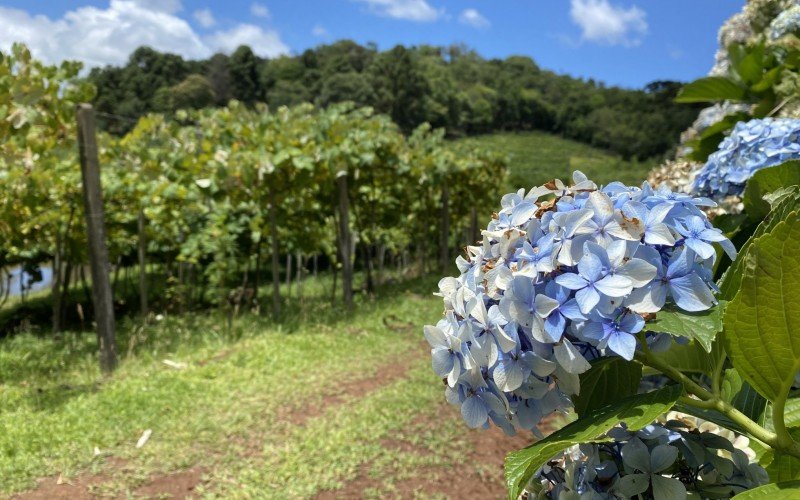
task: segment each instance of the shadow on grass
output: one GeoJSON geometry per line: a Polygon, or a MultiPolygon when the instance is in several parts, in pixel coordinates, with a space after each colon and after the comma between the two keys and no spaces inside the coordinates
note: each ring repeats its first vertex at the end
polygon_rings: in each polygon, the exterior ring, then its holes
{"type": "MultiPolygon", "coordinates": [[[[127,315],[118,319],[117,336],[118,353],[123,364],[128,359],[138,358],[162,361],[181,348],[185,350],[209,346],[219,350],[245,337],[257,336],[267,330],[290,334],[310,325],[319,325],[342,330],[342,334],[354,333],[348,324],[372,315],[390,330],[404,333],[412,331],[415,326],[401,318],[381,313],[390,302],[404,296],[411,300],[427,300],[436,289],[437,276],[425,276],[399,280],[390,280],[371,295],[362,292],[356,293],[354,310],[348,312],[339,298],[331,302],[332,277],[324,274],[316,279],[309,279],[304,284],[302,297],[293,289],[293,296],[282,290],[282,314],[278,317],[271,316],[265,309],[245,311],[232,320],[228,308],[214,308],[177,315],[166,314],[157,321],[152,313],[145,322],[140,316],[127,315]]],[[[98,391],[104,380],[98,369],[96,335],[90,331],[70,331],[57,334],[25,333],[10,335],[0,340],[0,392],[6,387],[23,392],[14,398],[18,404],[24,404],[38,411],[48,411],[66,403],[72,398],[98,391]],[[65,384],[64,379],[75,380],[76,371],[82,383],[65,384]]],[[[271,304],[267,287],[260,291],[262,303],[271,304]]]]}

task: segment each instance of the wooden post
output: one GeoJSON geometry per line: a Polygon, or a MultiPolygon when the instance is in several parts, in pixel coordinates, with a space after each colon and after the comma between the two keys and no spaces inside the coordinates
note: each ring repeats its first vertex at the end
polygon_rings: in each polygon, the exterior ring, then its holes
{"type": "Polygon", "coordinates": [[[77,108],[78,137],[85,212],[86,218],[92,281],[92,290],[98,339],[100,350],[100,364],[103,371],[108,373],[114,370],[117,364],[113,299],[109,275],[109,261],[104,223],[104,213],[96,136],[96,131],[94,110],[90,104],[80,104],[77,108]]]}
{"type": "Polygon", "coordinates": [[[273,290],[272,297],[273,315],[277,317],[280,313],[281,304],[280,301],[279,253],[279,246],[277,230],[277,209],[275,200],[274,187],[270,186],[269,194],[270,198],[269,203],[269,219],[270,229],[271,251],[271,264],[272,284],[273,290]]]}
{"type": "MultiPolygon", "coordinates": [[[[51,294],[52,300],[52,333],[60,333],[62,329],[61,317],[62,301],[61,289],[62,271],[63,264],[62,259],[62,239],[60,231],[56,230],[56,243],[52,268],[52,290],[51,294]]],[[[21,272],[20,279],[24,276],[21,272]]]]}
{"type": "Polygon", "coordinates": [[[286,284],[285,286],[287,290],[287,297],[291,297],[292,283],[292,278],[291,280],[292,272],[292,257],[290,252],[287,252],[286,261],[285,271],[286,275],[285,278],[286,284]]]}
{"type": "Polygon", "coordinates": [[[443,272],[447,271],[450,265],[449,238],[449,188],[445,177],[442,182],[441,203],[441,216],[440,253],[441,268],[443,272]]]}
{"type": "Polygon", "coordinates": [[[145,218],[143,210],[140,209],[138,217],[138,250],[139,272],[139,283],[140,309],[142,318],[146,318],[148,313],[147,278],[146,271],[146,248],[145,225],[145,218]]]}
{"type": "Polygon", "coordinates": [[[352,251],[352,240],[349,228],[349,205],[347,175],[347,171],[340,171],[336,174],[339,202],[339,249],[342,261],[342,273],[343,295],[345,305],[349,310],[353,305],[353,293],[352,288],[353,274],[352,251]]]}
{"type": "Polygon", "coordinates": [[[296,264],[296,271],[295,275],[296,287],[298,296],[302,302],[303,296],[303,279],[305,262],[304,255],[300,252],[296,252],[295,260],[296,264]]]}

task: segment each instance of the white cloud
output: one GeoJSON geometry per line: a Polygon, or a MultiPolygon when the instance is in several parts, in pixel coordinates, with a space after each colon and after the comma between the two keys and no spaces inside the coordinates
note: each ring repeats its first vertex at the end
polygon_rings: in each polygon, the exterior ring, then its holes
{"type": "Polygon", "coordinates": [[[459,22],[466,25],[481,29],[484,28],[488,28],[491,24],[487,18],[483,16],[480,12],[472,8],[468,8],[463,11],[459,16],[459,22]]]}
{"type": "Polygon", "coordinates": [[[176,13],[182,10],[182,4],[181,0],[132,0],[138,5],[144,9],[153,11],[157,11],[172,14],[176,13]]]}
{"type": "Polygon", "coordinates": [[[217,23],[210,9],[202,9],[194,12],[194,17],[200,25],[206,28],[212,27],[217,23]]]}
{"type": "Polygon", "coordinates": [[[289,47],[282,42],[276,31],[265,31],[257,26],[249,24],[241,24],[227,31],[219,31],[206,38],[208,45],[213,49],[225,52],[231,52],[241,45],[247,45],[251,47],[256,54],[268,57],[275,57],[289,52],[289,47]]]}
{"type": "Polygon", "coordinates": [[[367,4],[371,10],[379,15],[398,19],[422,22],[430,22],[439,19],[445,12],[433,8],[426,0],[355,0],[355,1],[367,4]]]}
{"type": "Polygon", "coordinates": [[[629,46],[638,45],[648,30],[648,25],[646,21],[646,13],[635,5],[628,8],[611,5],[608,0],[571,0],[571,7],[570,14],[573,21],[582,29],[582,40],[608,45],[622,45],[629,46]]]}
{"type": "Polygon", "coordinates": [[[180,6],[180,2],[161,2],[137,0],[111,0],[107,8],[88,6],[66,12],[61,18],[51,19],[42,15],[32,15],[24,10],[0,7],[0,49],[8,50],[13,42],[23,42],[29,46],[35,57],[51,63],[57,63],[66,59],[83,61],[88,67],[101,66],[108,64],[124,64],[135,49],[143,45],[162,51],[180,54],[184,57],[195,59],[208,57],[218,50],[233,51],[240,43],[249,44],[258,55],[270,57],[289,52],[289,48],[283,43],[278,32],[247,24],[241,24],[225,31],[216,31],[204,37],[195,32],[187,21],[169,12],[151,8],[150,4],[156,4],[174,9],[180,6]]]}
{"type": "Polygon", "coordinates": [[[265,5],[258,3],[252,3],[250,9],[250,11],[253,16],[263,18],[269,18],[270,14],[269,9],[265,5]]]}
{"type": "Polygon", "coordinates": [[[313,28],[312,31],[312,35],[316,37],[325,37],[329,34],[326,28],[320,24],[316,24],[313,28]]]}

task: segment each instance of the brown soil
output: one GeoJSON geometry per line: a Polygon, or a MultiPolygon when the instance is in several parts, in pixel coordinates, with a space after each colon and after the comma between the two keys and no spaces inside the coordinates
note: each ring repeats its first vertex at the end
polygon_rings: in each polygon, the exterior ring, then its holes
{"type": "Polygon", "coordinates": [[[137,489],[135,493],[137,497],[156,498],[162,498],[166,497],[170,498],[179,499],[191,498],[194,491],[202,482],[204,469],[200,468],[194,468],[172,474],[166,475],[155,475],[151,476],[149,483],[137,489]]]}
{"type": "Polygon", "coordinates": [[[379,367],[374,377],[350,381],[346,381],[339,386],[336,391],[326,394],[323,405],[318,407],[304,408],[302,412],[292,415],[290,421],[295,425],[303,425],[309,420],[320,416],[330,408],[345,404],[351,399],[361,397],[382,387],[389,385],[405,376],[414,360],[409,355],[397,362],[379,367]]]}
{"type": "MultiPolygon", "coordinates": [[[[492,426],[489,430],[464,431],[470,434],[470,449],[463,465],[452,467],[423,467],[416,471],[414,477],[395,481],[388,492],[383,479],[370,476],[372,465],[368,463],[362,464],[358,473],[342,487],[334,491],[325,491],[315,496],[316,500],[353,499],[364,498],[365,493],[385,491],[391,498],[425,498],[439,495],[451,498],[478,499],[504,498],[507,492],[504,481],[503,467],[504,457],[511,451],[519,449],[532,443],[532,437],[528,435],[507,436],[498,428],[492,426]]],[[[388,450],[410,452],[420,455],[430,454],[430,451],[403,440],[393,439],[383,439],[382,444],[388,450]]],[[[432,421],[415,423],[432,426],[441,418],[461,418],[454,407],[442,406],[438,417],[432,421]]],[[[547,419],[539,428],[547,435],[556,419],[547,419]]]]}
{"type": "MultiPolygon", "coordinates": [[[[68,480],[64,479],[60,476],[41,479],[36,489],[16,495],[13,499],[26,500],[49,500],[53,499],[86,500],[101,498],[126,498],[126,495],[119,493],[111,493],[107,487],[105,492],[103,487],[110,485],[115,476],[129,470],[125,461],[111,456],[106,468],[102,474],[84,474],[68,480]]],[[[198,467],[170,474],[153,474],[144,485],[135,490],[135,498],[165,498],[180,499],[191,498],[194,491],[202,482],[204,469],[198,467]]]]}
{"type": "MultiPolygon", "coordinates": [[[[396,498],[408,498],[444,495],[454,498],[503,498],[506,492],[503,477],[503,461],[506,454],[531,443],[530,435],[509,437],[496,427],[480,431],[469,431],[470,445],[464,464],[455,467],[427,466],[415,471],[412,478],[398,478],[387,492],[384,480],[370,475],[372,463],[364,463],[357,474],[338,490],[321,492],[317,499],[361,498],[368,492],[382,492],[396,498]]],[[[405,362],[392,363],[381,367],[374,377],[346,382],[324,396],[324,403],[318,406],[277,415],[276,421],[295,426],[304,426],[310,419],[321,416],[332,407],[348,404],[351,400],[376,390],[404,377],[417,355],[416,349],[404,357],[405,362]]],[[[104,497],[103,486],[110,485],[115,477],[129,469],[125,461],[111,457],[103,473],[81,475],[66,482],[57,477],[43,478],[34,490],[22,493],[14,497],[22,500],[67,499],[81,500],[104,497]]],[[[190,498],[205,479],[203,473],[212,472],[198,466],[187,470],[164,474],[153,474],[144,485],[138,487],[133,494],[138,498],[190,498]]],[[[430,450],[397,436],[380,441],[388,453],[404,452],[424,456],[433,454],[430,450]]],[[[260,456],[263,442],[257,428],[249,438],[233,437],[231,443],[242,447],[242,457],[260,456]]],[[[413,428],[433,429],[441,419],[460,419],[457,409],[443,403],[435,419],[414,421],[413,428]]]]}
{"type": "Polygon", "coordinates": [[[69,482],[63,482],[61,476],[44,478],[39,480],[39,484],[36,489],[11,497],[15,499],[36,500],[65,499],[85,500],[94,498],[90,492],[95,487],[103,483],[106,479],[101,475],[93,475],[89,476],[81,476],[69,482]]]}
{"type": "MultiPolygon", "coordinates": [[[[72,499],[81,500],[95,498],[92,492],[107,481],[107,476],[103,474],[85,474],[75,478],[65,479],[61,475],[48,477],[40,479],[36,489],[13,496],[14,499],[35,500],[60,499],[72,499]]],[[[115,457],[107,457],[105,466],[120,471],[124,470],[126,466],[126,461],[115,457]]]]}

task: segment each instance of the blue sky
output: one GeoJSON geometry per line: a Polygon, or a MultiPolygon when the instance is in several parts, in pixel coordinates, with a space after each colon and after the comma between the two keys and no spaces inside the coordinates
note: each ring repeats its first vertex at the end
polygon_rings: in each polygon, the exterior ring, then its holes
{"type": "Polygon", "coordinates": [[[398,44],[465,44],[487,57],[503,57],[516,54],[530,55],[541,67],[629,87],[640,87],[656,79],[690,80],[705,74],[713,63],[717,32],[723,21],[742,8],[743,0],[285,0],[227,0],[223,2],[206,0],[0,0],[0,49],[6,49],[14,41],[28,42],[37,56],[53,62],[66,58],[84,60],[88,66],[123,63],[134,47],[145,44],[194,58],[205,57],[218,50],[230,52],[240,43],[248,43],[263,57],[295,52],[346,37],[361,43],[374,42],[382,49],[398,44]]]}

